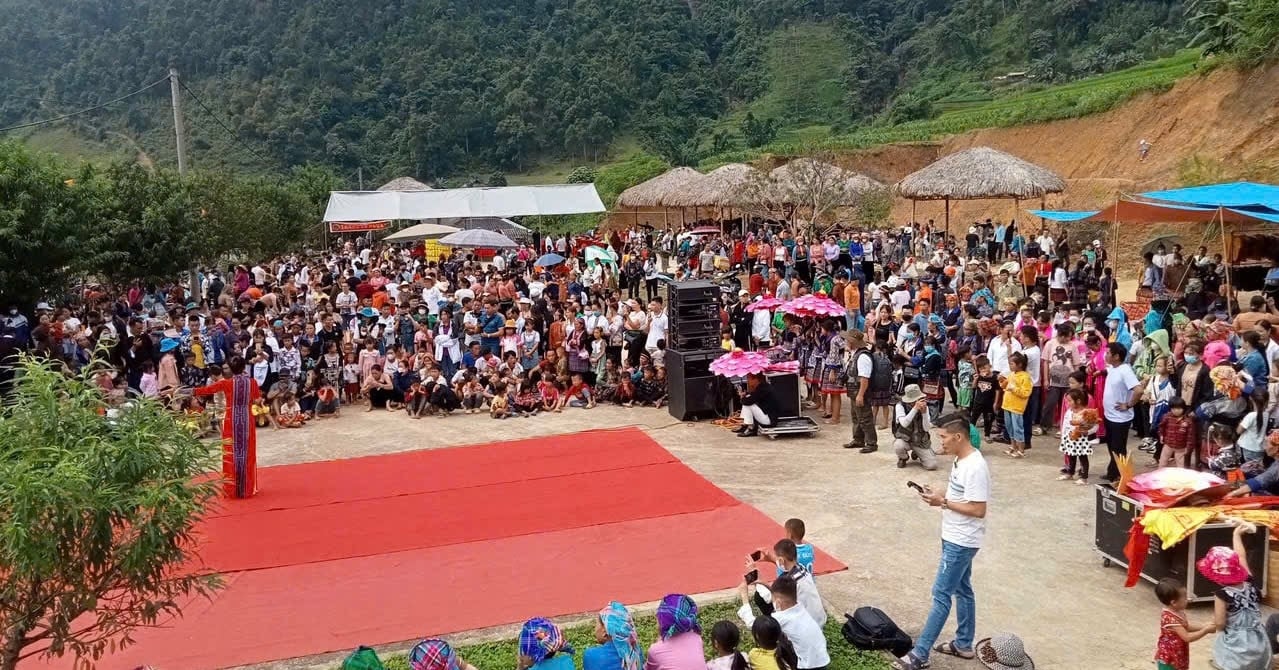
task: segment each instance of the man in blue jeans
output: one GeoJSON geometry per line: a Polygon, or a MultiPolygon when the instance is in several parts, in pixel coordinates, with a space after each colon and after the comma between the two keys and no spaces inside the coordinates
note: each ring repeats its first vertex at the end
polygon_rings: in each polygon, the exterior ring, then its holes
{"type": "Polygon", "coordinates": [[[892,667],[897,670],[920,670],[928,666],[930,653],[935,652],[967,659],[974,658],[975,616],[975,598],[971,583],[971,564],[982,543],[990,488],[990,477],[986,462],[970,441],[970,423],[957,414],[941,418],[938,425],[941,453],[955,457],[945,494],[926,488],[920,495],[923,501],[942,510],[942,544],[941,559],[932,592],[933,602],[929,615],[913,649],[907,655],[893,661],[892,667]],[[955,640],[934,645],[948,619],[954,598],[957,611],[957,633],[955,640]]]}

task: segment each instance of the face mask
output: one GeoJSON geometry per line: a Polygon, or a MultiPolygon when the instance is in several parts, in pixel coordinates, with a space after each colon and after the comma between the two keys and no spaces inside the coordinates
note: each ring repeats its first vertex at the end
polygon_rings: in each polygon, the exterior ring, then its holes
{"type": "Polygon", "coordinates": [[[1195,355],[1191,355],[1187,354],[1185,357],[1185,362],[1189,364],[1196,364],[1199,360],[1199,356],[1195,355]]]}
{"type": "Polygon", "coordinates": [[[16,315],[18,314],[18,310],[16,308],[12,308],[8,311],[10,315],[16,315]]]}

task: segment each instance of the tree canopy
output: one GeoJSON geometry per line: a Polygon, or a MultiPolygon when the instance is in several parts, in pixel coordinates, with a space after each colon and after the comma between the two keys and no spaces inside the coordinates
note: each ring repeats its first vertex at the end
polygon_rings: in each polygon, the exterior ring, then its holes
{"type": "MultiPolygon", "coordinates": [[[[524,0],[502,3],[455,0],[375,0],[356,7],[333,0],[240,3],[200,0],[79,1],[0,0],[0,21],[8,30],[0,46],[0,125],[50,117],[107,100],[161,78],[172,63],[198,99],[186,106],[194,164],[271,172],[309,163],[322,164],[341,176],[363,168],[366,178],[386,180],[407,174],[426,179],[520,169],[547,158],[588,161],[619,137],[631,137],[671,164],[688,164],[717,141],[707,123],[773,89],[787,100],[779,107],[787,118],[759,118],[752,131],[767,131],[766,123],[846,125],[882,113],[901,97],[900,119],[928,112],[930,102],[1009,69],[1034,69],[1048,78],[1066,78],[1118,68],[1186,44],[1185,15],[1180,0],[956,0],[760,0],[640,0],[633,2],[524,0]],[[761,59],[774,38],[804,39],[787,26],[838,26],[836,46],[848,51],[845,93],[843,108],[820,112],[839,118],[816,118],[803,90],[769,79],[761,59]]],[[[78,135],[102,142],[123,142],[164,163],[172,157],[172,121],[164,85],[141,96],[67,122],[78,135]]]]}

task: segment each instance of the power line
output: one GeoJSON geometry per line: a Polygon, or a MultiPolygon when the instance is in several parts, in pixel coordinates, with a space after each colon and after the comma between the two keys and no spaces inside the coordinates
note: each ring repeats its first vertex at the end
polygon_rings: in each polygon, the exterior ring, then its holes
{"type": "Polygon", "coordinates": [[[100,109],[140,94],[170,80],[167,76],[166,77],[135,91],[106,102],[90,107],[49,119],[31,122],[0,128],[0,133],[54,123],[60,121],[100,109]]]}
{"type": "Polygon", "coordinates": [[[219,115],[203,102],[201,98],[192,91],[186,84],[184,80],[180,79],[178,81],[182,89],[224,130],[236,144],[243,148],[267,166],[271,165],[275,162],[267,158],[250,147],[239,138],[238,134],[223,122],[219,115]]]}

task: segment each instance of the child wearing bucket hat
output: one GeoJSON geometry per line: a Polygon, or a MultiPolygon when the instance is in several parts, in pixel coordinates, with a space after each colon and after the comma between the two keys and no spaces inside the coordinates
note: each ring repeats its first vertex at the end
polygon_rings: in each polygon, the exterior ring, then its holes
{"type": "Polygon", "coordinates": [[[1272,666],[1272,651],[1261,620],[1259,601],[1260,594],[1243,559],[1246,554],[1242,538],[1244,534],[1256,532],[1256,527],[1250,523],[1239,522],[1234,532],[1232,548],[1221,546],[1212,547],[1196,564],[1198,572],[1221,587],[1215,597],[1214,624],[1218,632],[1213,645],[1213,660],[1217,667],[1235,670],[1269,670],[1272,666]]]}

